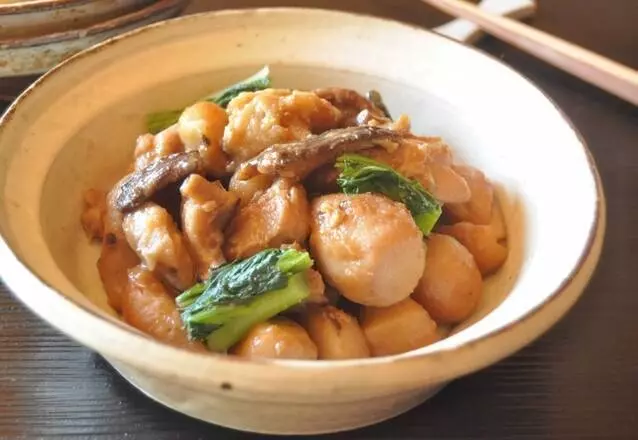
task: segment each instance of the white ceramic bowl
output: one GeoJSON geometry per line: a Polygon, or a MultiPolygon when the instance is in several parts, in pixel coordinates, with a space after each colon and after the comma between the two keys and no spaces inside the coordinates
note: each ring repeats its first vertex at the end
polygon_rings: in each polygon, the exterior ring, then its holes
{"type": "Polygon", "coordinates": [[[533,84],[496,60],[428,31],[377,18],[318,10],[264,9],[197,15],[158,24],[115,39],[70,59],[32,86],[5,115],[0,126],[0,186],[3,192],[0,214],[2,277],[15,294],[42,319],[106,357],[126,378],[151,397],[183,413],[225,426],[264,433],[305,434],[349,429],[387,419],[421,403],[449,381],[489,365],[518,350],[543,333],[569,309],[582,292],[599,258],[605,222],[604,198],[593,161],[578,134],[561,113],[533,84]],[[193,354],[156,342],[120,322],[108,311],[95,267],[97,249],[88,245],[78,221],[82,191],[88,187],[110,183],[125,170],[145,112],[187,103],[215,88],[244,76],[266,63],[272,66],[276,86],[298,87],[337,86],[380,89],[392,111],[411,114],[416,132],[443,136],[456,150],[458,159],[476,165],[501,186],[499,192],[510,234],[510,255],[503,269],[486,283],[485,297],[474,317],[451,337],[423,349],[392,357],[334,362],[280,361],[248,361],[232,357],[193,354]]]}

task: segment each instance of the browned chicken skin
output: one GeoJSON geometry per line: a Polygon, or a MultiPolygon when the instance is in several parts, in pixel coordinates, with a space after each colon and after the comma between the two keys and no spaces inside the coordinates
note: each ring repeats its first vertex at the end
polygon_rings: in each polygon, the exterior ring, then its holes
{"type": "Polygon", "coordinates": [[[198,151],[202,159],[203,168],[207,174],[218,178],[227,174],[226,170],[227,158],[222,148],[222,139],[228,119],[225,109],[211,102],[204,101],[195,104],[185,109],[179,119],[177,130],[186,152],[193,151],[198,151]]]}
{"type": "Polygon", "coordinates": [[[210,268],[218,266],[226,262],[222,248],[224,237],[223,231],[234,213],[239,198],[231,192],[225,190],[219,181],[211,182],[198,175],[193,174],[184,181],[180,188],[180,192],[182,196],[182,228],[184,236],[196,265],[200,279],[207,278],[210,268]]]}
{"type": "Polygon", "coordinates": [[[310,92],[284,89],[268,89],[258,92],[243,93],[231,101],[227,108],[229,122],[225,129],[223,144],[224,151],[231,157],[230,169],[234,169],[243,162],[257,155],[263,150],[273,144],[289,142],[303,139],[314,133],[320,133],[328,129],[337,127],[341,115],[339,111],[327,101],[310,92]]]}
{"type": "Polygon", "coordinates": [[[107,235],[102,245],[100,256],[97,263],[98,272],[103,285],[106,292],[109,305],[116,311],[121,311],[123,299],[124,298],[127,284],[127,274],[129,269],[137,265],[140,261],[137,255],[130,247],[124,238],[115,238],[115,235],[107,235]],[[110,241],[109,237],[116,240],[110,241]]]}
{"type": "Polygon", "coordinates": [[[132,212],[125,215],[123,223],[126,238],[129,244],[135,251],[146,268],[177,290],[185,290],[195,282],[195,276],[193,264],[185,242],[173,219],[165,209],[153,203],[149,202],[132,212]]]}
{"type": "Polygon", "coordinates": [[[139,266],[128,271],[128,281],[127,292],[123,300],[122,313],[124,320],[132,326],[156,339],[178,347],[200,352],[206,351],[201,343],[190,341],[184,328],[174,300],[169,294],[163,284],[149,271],[139,266]]]}
{"type": "Polygon", "coordinates": [[[186,108],[181,115],[178,122],[155,135],[148,133],[138,137],[134,154],[136,170],[143,170],[157,160],[174,154],[188,152],[198,152],[202,160],[202,168],[207,174],[217,177],[226,175],[226,163],[227,159],[221,145],[224,131],[228,118],[225,110],[211,102],[203,101],[186,108]]]}
{"type": "Polygon", "coordinates": [[[101,254],[97,263],[98,271],[110,305],[117,311],[121,311],[123,299],[128,285],[128,270],[141,262],[136,253],[132,250],[127,241],[122,227],[123,215],[114,205],[114,190],[107,195],[104,219],[104,235],[102,241],[101,254]]]}
{"type": "Polygon", "coordinates": [[[173,125],[154,136],[149,133],[139,136],[137,140],[134,154],[135,158],[135,169],[140,170],[145,168],[160,158],[184,151],[184,145],[179,136],[177,125],[173,125]]]}
{"type": "Polygon", "coordinates": [[[310,209],[305,189],[291,180],[283,178],[278,180],[266,191],[241,208],[237,214],[232,220],[226,232],[225,255],[230,260],[238,258],[246,258],[266,248],[278,247],[283,244],[296,242],[303,243],[309,234],[310,225],[310,209]]]}
{"type": "Polygon", "coordinates": [[[238,173],[235,173],[231,178],[229,182],[229,190],[239,197],[241,206],[243,206],[250,202],[251,200],[265,191],[273,184],[275,177],[273,176],[258,174],[246,180],[242,180],[238,177],[238,173]]]}
{"type": "Polygon", "coordinates": [[[489,224],[492,218],[492,213],[494,197],[494,191],[492,185],[481,171],[469,166],[454,166],[454,171],[465,180],[471,192],[471,196],[463,202],[449,204],[447,208],[452,218],[456,221],[467,221],[471,223],[484,225],[489,224]]]}

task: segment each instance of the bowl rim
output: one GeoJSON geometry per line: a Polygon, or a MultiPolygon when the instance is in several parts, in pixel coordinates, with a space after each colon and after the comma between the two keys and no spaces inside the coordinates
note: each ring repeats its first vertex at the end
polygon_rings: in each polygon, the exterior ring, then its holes
{"type": "MultiPolygon", "coordinates": [[[[126,41],[140,34],[156,31],[161,28],[207,17],[249,14],[285,14],[294,13],[315,14],[320,13],[359,18],[397,25],[441,38],[475,52],[506,69],[523,80],[541,94],[552,106],[563,121],[576,137],[586,156],[588,168],[595,186],[594,214],[583,250],[575,264],[552,293],[540,303],[529,309],[519,318],[460,344],[425,353],[409,352],[399,355],[373,358],[329,361],[321,360],[309,361],[266,359],[248,359],[216,353],[196,353],[160,342],[114,318],[108,317],[72,300],[59,292],[28,267],[9,247],[2,232],[0,232],[0,260],[9,262],[13,269],[22,271],[38,284],[38,288],[50,295],[49,299],[80,314],[95,329],[100,328],[117,333],[118,340],[134,340],[167,357],[180,357],[185,361],[205,361],[223,364],[229,368],[250,365],[256,368],[276,367],[283,371],[304,371],[313,374],[326,371],[339,372],[349,368],[373,368],[389,364],[413,364],[424,359],[436,360],[466,348],[484,344],[508,333],[515,327],[530,321],[561,298],[584,268],[591,255],[597,240],[604,241],[604,228],[600,234],[599,228],[605,226],[605,198],[602,183],[593,157],[582,135],[563,111],[545,92],[526,76],[497,58],[477,48],[416,25],[396,20],[363,13],[341,11],[322,8],[290,7],[264,7],[262,8],[228,9],[194,14],[165,20],[118,35],[77,53],[48,71],[28,87],[11,105],[0,118],[0,136],[21,104],[44,83],[52,77],[63,74],[65,68],[122,41],[126,41]]],[[[119,361],[171,377],[188,376],[169,366],[142,360],[134,354],[121,353],[116,357],[119,361]]],[[[17,290],[24,290],[26,283],[18,275],[6,284],[17,298],[42,320],[59,329],[57,325],[34,310],[17,290]]],[[[448,380],[477,370],[499,360],[495,359],[484,364],[478,363],[463,366],[461,374],[453,372],[443,374],[442,380],[448,380]]],[[[66,335],[99,352],[103,352],[67,330],[66,335]]],[[[499,359],[510,355],[529,343],[529,341],[502,355],[499,359]]],[[[13,274],[13,270],[3,268],[0,272],[13,274]]],[[[545,332],[533,334],[532,341],[545,332]]]]}
{"type": "Polygon", "coordinates": [[[125,14],[92,24],[87,27],[65,31],[60,31],[49,34],[33,36],[29,36],[5,39],[0,39],[0,49],[13,49],[43,46],[66,41],[82,39],[108,32],[121,27],[129,26],[170,9],[184,7],[187,0],[157,0],[138,9],[125,14]]]}
{"type": "Polygon", "coordinates": [[[75,7],[90,3],[95,0],[26,0],[26,1],[3,4],[0,4],[0,15],[6,15],[35,13],[39,12],[66,8],[69,7],[75,7]]]}

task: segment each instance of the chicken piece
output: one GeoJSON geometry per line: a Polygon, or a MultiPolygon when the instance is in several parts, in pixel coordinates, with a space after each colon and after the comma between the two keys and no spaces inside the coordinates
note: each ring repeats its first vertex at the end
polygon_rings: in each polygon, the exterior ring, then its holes
{"type": "Polygon", "coordinates": [[[155,193],[173,183],[178,182],[193,173],[201,173],[203,168],[201,158],[198,152],[190,152],[186,153],[179,153],[159,158],[149,165],[128,175],[115,185],[113,189],[115,207],[122,212],[128,212],[140,206],[151,198],[155,193]]]}
{"type": "Polygon", "coordinates": [[[237,165],[255,156],[272,144],[289,142],[303,139],[314,133],[319,133],[337,126],[341,116],[339,111],[327,101],[310,92],[282,89],[267,89],[262,91],[242,93],[231,101],[227,108],[229,122],[224,132],[223,147],[232,160],[230,168],[235,169],[237,165]]]}
{"type": "Polygon", "coordinates": [[[373,356],[377,357],[400,354],[426,346],[436,342],[438,338],[437,326],[426,310],[409,297],[402,301],[389,307],[378,308],[374,307],[365,307],[361,314],[361,326],[370,347],[373,356]]]}
{"type": "Polygon", "coordinates": [[[316,360],[318,356],[318,351],[316,346],[309,336],[305,329],[298,324],[285,318],[275,318],[267,322],[256,325],[241,341],[231,348],[230,353],[241,357],[254,358],[299,359],[316,360]]]}
{"type": "Polygon", "coordinates": [[[443,234],[450,235],[459,241],[472,255],[482,275],[485,276],[492,274],[502,266],[508,255],[508,248],[498,242],[498,239],[491,225],[476,225],[466,222],[461,222],[450,226],[442,226],[439,231],[443,234]]]}
{"type": "Polygon", "coordinates": [[[435,163],[428,164],[429,173],[419,179],[427,190],[428,189],[435,198],[443,203],[462,203],[470,198],[471,193],[467,184],[452,167],[442,165],[435,163]]]}
{"type": "Polygon", "coordinates": [[[226,232],[225,254],[228,259],[246,258],[266,248],[277,248],[283,244],[296,242],[303,243],[309,234],[310,210],[305,190],[302,186],[289,179],[279,179],[266,191],[241,208],[237,214],[232,220],[226,232]]]}
{"type": "Polygon", "coordinates": [[[455,172],[464,178],[471,192],[471,196],[466,202],[462,203],[451,202],[446,207],[451,218],[455,221],[466,221],[474,224],[485,225],[491,222],[492,216],[494,193],[492,185],[481,171],[469,166],[453,166],[455,172]]]}
{"type": "Polygon", "coordinates": [[[425,267],[422,277],[413,293],[412,298],[424,307],[436,322],[442,324],[456,324],[468,318],[475,309],[482,295],[482,280],[480,272],[471,253],[453,237],[439,234],[431,234],[428,239],[428,247],[425,267]]]}
{"type": "Polygon", "coordinates": [[[387,148],[394,148],[396,143],[402,140],[405,135],[391,130],[368,126],[359,126],[327,131],[319,135],[310,137],[303,140],[284,144],[276,144],[269,147],[252,159],[242,164],[235,174],[238,180],[247,180],[259,174],[287,177],[302,180],[313,171],[321,166],[335,161],[338,156],[344,153],[350,153],[379,146],[387,148]]]}
{"type": "Polygon", "coordinates": [[[146,268],[177,290],[184,290],[194,284],[195,277],[193,264],[185,243],[173,219],[167,210],[149,201],[133,212],[124,215],[123,227],[127,241],[137,254],[146,268]]]}
{"type": "Polygon", "coordinates": [[[184,145],[178,134],[177,125],[173,125],[154,136],[150,133],[144,134],[138,137],[134,154],[135,158],[135,169],[140,170],[145,168],[160,158],[184,151],[184,145]]]}
{"type": "Polygon", "coordinates": [[[174,300],[169,294],[163,284],[150,272],[139,266],[128,271],[128,289],[123,301],[122,310],[122,315],[125,322],[156,339],[174,346],[200,352],[207,352],[202,344],[189,339],[182,322],[174,300]]]}
{"type": "Polygon", "coordinates": [[[333,306],[315,307],[309,309],[304,319],[304,326],[315,343],[318,349],[319,359],[325,360],[366,358],[370,356],[370,350],[363,332],[355,318],[333,306]]]}
{"type": "Polygon", "coordinates": [[[358,125],[369,125],[377,127],[381,127],[397,131],[409,132],[411,126],[409,117],[403,114],[398,117],[396,121],[392,120],[387,109],[384,104],[379,93],[375,91],[370,91],[367,98],[353,90],[341,88],[325,88],[315,90],[316,94],[330,102],[341,111],[340,128],[358,125]]]}
{"type": "Polygon", "coordinates": [[[392,130],[406,132],[410,132],[411,128],[411,122],[409,116],[402,113],[397,119],[390,124],[385,127],[392,130]]]}
{"type": "Polygon", "coordinates": [[[208,174],[218,178],[226,175],[227,158],[222,148],[222,140],[228,119],[226,111],[221,107],[213,103],[204,101],[195,104],[185,109],[180,117],[177,125],[179,136],[184,145],[185,151],[198,151],[202,158],[204,169],[208,174]]]}
{"type": "Polygon", "coordinates": [[[226,191],[219,181],[211,182],[198,175],[193,174],[184,181],[180,188],[180,192],[182,196],[182,208],[181,212],[183,233],[197,269],[200,279],[207,279],[210,268],[216,267],[226,262],[222,248],[224,237],[223,231],[233,215],[238,199],[233,193],[226,191]]]}
{"type": "Polygon", "coordinates": [[[103,191],[95,189],[88,189],[83,196],[83,210],[81,216],[81,223],[85,232],[90,240],[95,241],[99,241],[103,239],[104,233],[104,218],[106,214],[106,195],[103,191]]]}
{"type": "Polygon", "coordinates": [[[97,263],[98,271],[105,291],[107,295],[109,305],[117,312],[121,312],[123,300],[126,294],[128,271],[131,268],[139,264],[140,260],[135,252],[129,246],[124,237],[118,237],[115,235],[107,233],[103,241],[100,256],[97,263]]]}
{"type": "Polygon", "coordinates": [[[372,101],[353,90],[343,88],[332,87],[328,88],[314,89],[314,93],[321,98],[329,102],[341,112],[341,116],[339,122],[339,127],[348,127],[356,125],[362,125],[368,122],[367,120],[363,121],[358,121],[358,115],[365,111],[368,118],[373,118],[378,121],[391,122],[390,118],[385,115],[382,109],[378,108],[372,101]]]}
{"type": "Polygon", "coordinates": [[[411,122],[408,116],[404,114],[401,115],[394,121],[387,119],[380,119],[376,117],[368,110],[364,110],[357,115],[356,120],[358,125],[367,125],[389,129],[391,130],[409,133],[411,128],[411,122]]]}
{"type": "Polygon", "coordinates": [[[276,177],[273,176],[258,174],[246,180],[239,179],[236,172],[231,178],[229,184],[229,190],[238,196],[240,200],[240,205],[244,206],[250,202],[254,198],[258,196],[271,187],[276,177]]]}
{"type": "Polygon", "coordinates": [[[471,195],[469,186],[463,177],[455,172],[452,166],[452,154],[450,148],[438,138],[408,138],[403,141],[398,148],[390,151],[379,148],[367,151],[362,154],[390,166],[406,177],[417,180],[438,200],[444,203],[459,203],[468,201],[471,195]]]}
{"type": "Polygon", "coordinates": [[[364,194],[353,196],[341,194],[331,194],[314,199],[312,206],[310,246],[318,267],[328,283],[337,288],[344,297],[359,304],[382,307],[396,303],[408,297],[416,286],[421,276],[425,262],[425,250],[422,234],[404,205],[377,194],[364,194]]]}
{"type": "Polygon", "coordinates": [[[152,162],[155,158],[154,150],[155,146],[155,136],[150,133],[146,133],[137,137],[134,153],[135,165],[135,169],[140,169],[145,167],[152,162]]]}
{"type": "Polygon", "coordinates": [[[451,148],[439,138],[435,137],[405,137],[395,149],[389,150],[378,148],[373,149],[362,152],[361,154],[388,165],[407,177],[414,178],[426,173],[428,164],[435,163],[442,165],[449,166],[453,165],[453,156],[451,148]]]}
{"type": "Polygon", "coordinates": [[[140,263],[138,256],[131,248],[126,240],[122,227],[123,215],[114,205],[114,192],[112,191],[107,194],[104,221],[104,234],[102,242],[101,253],[97,263],[98,271],[110,305],[115,311],[120,312],[122,308],[122,303],[128,287],[128,270],[134,267],[140,263]]]}

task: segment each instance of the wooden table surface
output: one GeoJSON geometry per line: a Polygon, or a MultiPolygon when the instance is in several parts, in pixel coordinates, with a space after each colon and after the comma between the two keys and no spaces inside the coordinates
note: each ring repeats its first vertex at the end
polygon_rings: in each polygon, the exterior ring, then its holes
{"type": "MultiPolygon", "coordinates": [[[[373,427],[334,436],[334,438],[518,439],[638,439],[638,261],[629,254],[638,250],[638,109],[488,37],[477,44],[532,79],[560,105],[583,134],[598,163],[608,200],[608,229],[602,258],[597,272],[583,298],[563,320],[539,340],[503,362],[451,384],[434,399],[400,417],[373,427]]],[[[201,423],[167,409],[147,399],[116,374],[103,359],[50,328],[24,308],[0,284],[0,439],[30,438],[225,439],[261,438],[201,423]]],[[[538,13],[531,25],[565,38],[638,69],[638,0],[540,0],[538,13]]],[[[297,1],[295,5],[334,7],[378,14],[430,27],[444,19],[415,0],[335,0],[331,1],[297,1]]],[[[287,2],[198,0],[195,9],[241,6],[283,5],[287,2]]],[[[25,82],[0,80],[0,95],[17,93],[25,82]]]]}

